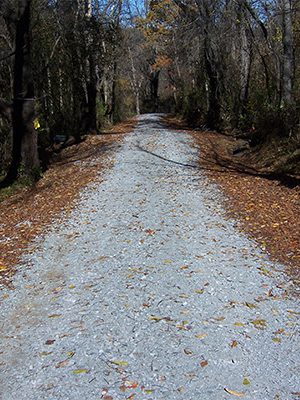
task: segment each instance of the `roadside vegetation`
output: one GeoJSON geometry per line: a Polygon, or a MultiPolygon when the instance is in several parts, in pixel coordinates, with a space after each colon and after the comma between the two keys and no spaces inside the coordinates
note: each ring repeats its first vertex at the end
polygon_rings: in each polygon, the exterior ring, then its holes
{"type": "Polygon", "coordinates": [[[104,125],[122,120],[132,115],[147,112],[167,112],[182,116],[190,124],[199,128],[219,131],[238,139],[233,152],[237,157],[246,155],[238,167],[245,168],[255,160],[258,169],[281,175],[299,176],[300,154],[299,146],[300,68],[300,11],[298,2],[287,0],[240,0],[236,1],[204,0],[153,0],[143,3],[132,1],[106,0],[2,0],[0,7],[0,164],[1,187],[6,186],[21,178],[25,183],[36,181],[48,166],[52,155],[59,149],[81,141],[82,135],[99,133],[104,125]]]}

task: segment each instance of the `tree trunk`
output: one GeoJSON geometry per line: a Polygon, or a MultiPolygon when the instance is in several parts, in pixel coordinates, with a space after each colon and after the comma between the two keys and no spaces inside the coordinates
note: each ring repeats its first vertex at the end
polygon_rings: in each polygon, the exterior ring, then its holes
{"type": "Polygon", "coordinates": [[[282,0],[282,9],[283,43],[283,52],[282,91],[282,102],[284,106],[292,104],[293,100],[292,90],[293,76],[293,38],[292,15],[292,11],[291,0],[282,0]]]}
{"type": "Polygon", "coordinates": [[[133,81],[131,81],[135,97],[136,110],[136,114],[139,115],[140,115],[140,84],[137,80],[136,68],[135,67],[131,49],[128,46],[128,51],[130,59],[131,64],[132,80],[133,81]]]}
{"type": "Polygon", "coordinates": [[[88,111],[86,127],[87,132],[91,132],[93,133],[97,132],[97,100],[98,86],[96,69],[95,54],[97,47],[93,42],[93,38],[90,32],[91,25],[92,19],[92,0],[85,0],[85,17],[87,26],[86,27],[86,43],[88,56],[87,59],[87,67],[86,73],[88,77],[87,82],[87,101],[88,111]]]}
{"type": "Polygon", "coordinates": [[[240,37],[241,41],[241,64],[240,87],[240,112],[243,117],[246,113],[249,94],[250,75],[251,67],[251,43],[249,38],[249,34],[245,25],[244,17],[241,17],[240,37]]]}
{"type": "Polygon", "coordinates": [[[159,80],[160,70],[155,70],[150,72],[150,88],[151,104],[153,108],[153,112],[157,112],[158,110],[158,106],[159,100],[158,96],[159,80]]]}
{"type": "Polygon", "coordinates": [[[216,66],[214,62],[211,57],[208,41],[206,38],[205,43],[205,48],[204,52],[205,60],[205,67],[208,80],[208,104],[207,121],[209,129],[218,129],[220,125],[221,115],[220,90],[219,92],[219,82],[217,74],[216,66]]]}
{"type": "Polygon", "coordinates": [[[93,133],[97,132],[97,92],[98,94],[97,86],[97,82],[96,67],[93,54],[90,54],[89,59],[89,79],[87,83],[88,103],[88,109],[87,132],[93,133]]]}
{"type": "Polygon", "coordinates": [[[19,0],[18,5],[19,17],[16,23],[15,52],[14,68],[13,103],[12,116],[13,138],[12,159],[11,164],[3,185],[7,185],[13,182],[17,178],[20,167],[22,163],[23,170],[22,173],[32,179],[36,179],[39,166],[38,150],[37,145],[37,134],[34,128],[35,107],[34,96],[34,89],[31,62],[31,34],[30,30],[31,14],[31,0],[19,0]]]}

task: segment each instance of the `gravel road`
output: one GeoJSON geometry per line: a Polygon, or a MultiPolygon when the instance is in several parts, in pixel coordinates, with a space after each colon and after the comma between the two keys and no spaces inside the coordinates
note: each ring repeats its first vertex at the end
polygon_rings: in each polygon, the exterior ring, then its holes
{"type": "Polygon", "coordinates": [[[299,338],[296,327],[299,320],[299,304],[287,291],[289,284],[285,281],[281,265],[272,264],[253,242],[237,230],[235,221],[227,219],[224,212],[224,197],[197,166],[198,155],[188,134],[165,129],[158,115],[142,115],[134,133],[127,136],[120,149],[116,150],[114,167],[107,172],[103,183],[94,183],[82,192],[81,198],[71,215],[38,241],[38,250],[26,257],[15,279],[15,291],[2,292],[0,358],[0,398],[4,400],[43,400],[146,399],[218,400],[242,397],[253,400],[279,400],[296,399],[300,397],[299,338]],[[31,268],[24,266],[29,259],[31,268]]]}

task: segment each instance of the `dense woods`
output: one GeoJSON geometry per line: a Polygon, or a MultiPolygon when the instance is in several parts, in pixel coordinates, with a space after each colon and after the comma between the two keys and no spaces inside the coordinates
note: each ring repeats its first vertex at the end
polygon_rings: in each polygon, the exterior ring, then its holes
{"type": "Polygon", "coordinates": [[[300,7],[298,1],[286,0],[154,0],[143,3],[93,0],[2,0],[0,7],[0,173],[4,186],[21,177],[35,181],[47,166],[52,153],[62,146],[80,142],[83,136],[89,133],[98,134],[104,125],[118,121],[132,115],[147,112],[167,112],[181,115],[190,123],[198,127],[222,131],[247,140],[250,146],[257,146],[270,141],[284,147],[283,164],[293,172],[299,160],[300,54],[300,7]]]}

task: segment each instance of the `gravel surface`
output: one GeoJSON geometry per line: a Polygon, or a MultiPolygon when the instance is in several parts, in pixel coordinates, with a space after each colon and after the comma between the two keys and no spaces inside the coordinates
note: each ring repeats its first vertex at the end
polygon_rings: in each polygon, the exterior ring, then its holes
{"type": "Polygon", "coordinates": [[[80,202],[67,220],[57,225],[39,241],[39,249],[28,257],[32,268],[23,266],[15,279],[16,289],[5,294],[1,305],[0,380],[0,397],[4,400],[31,400],[158,399],[211,400],[230,399],[239,396],[253,400],[299,398],[299,337],[296,331],[300,305],[288,293],[281,266],[272,264],[253,242],[237,230],[234,221],[225,219],[223,195],[196,166],[198,155],[188,135],[165,129],[157,115],[142,115],[135,131],[126,137],[125,142],[115,155],[115,165],[106,175],[106,180],[100,184],[95,183],[83,191],[80,202]]]}

